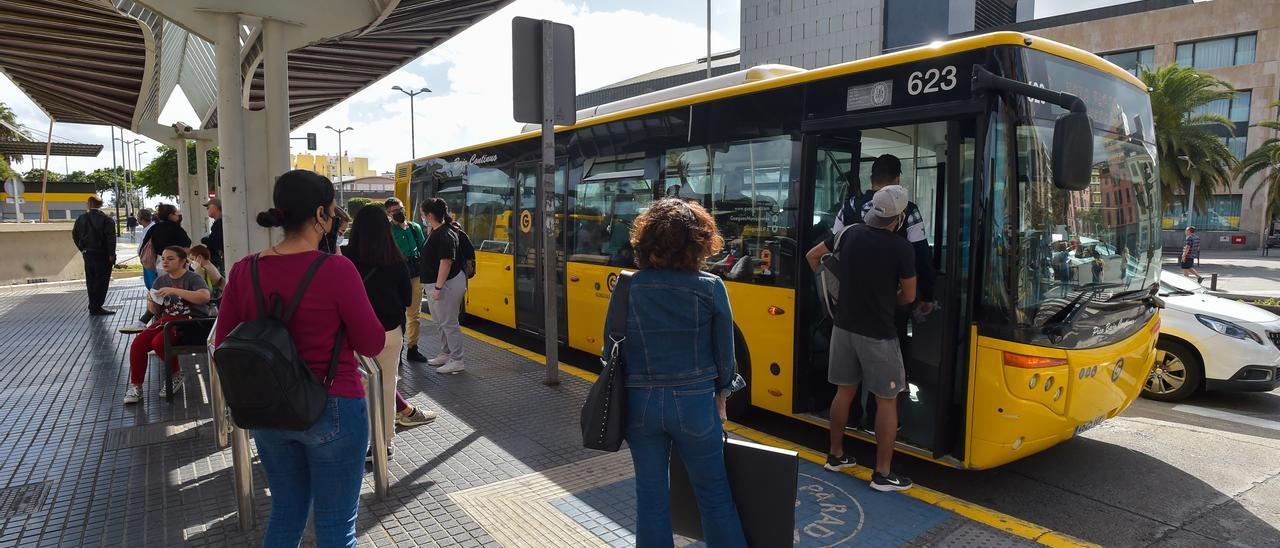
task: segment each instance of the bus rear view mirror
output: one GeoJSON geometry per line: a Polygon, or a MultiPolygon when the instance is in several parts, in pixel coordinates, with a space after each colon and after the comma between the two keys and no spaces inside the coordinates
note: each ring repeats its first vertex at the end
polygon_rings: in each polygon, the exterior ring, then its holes
{"type": "Polygon", "coordinates": [[[1054,185],[1058,188],[1070,191],[1084,190],[1090,186],[1093,158],[1093,145],[1092,124],[1086,112],[1068,112],[1057,119],[1054,130],[1052,157],[1052,176],[1054,185]]]}

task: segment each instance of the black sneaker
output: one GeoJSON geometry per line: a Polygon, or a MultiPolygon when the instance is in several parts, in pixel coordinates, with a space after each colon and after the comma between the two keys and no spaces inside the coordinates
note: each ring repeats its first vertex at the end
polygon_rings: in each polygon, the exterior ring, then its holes
{"type": "Polygon", "coordinates": [[[417,346],[410,346],[406,354],[407,360],[414,362],[427,362],[428,358],[421,354],[417,346]]]}
{"type": "MultiPolygon", "coordinates": [[[[371,446],[366,453],[366,463],[370,463],[370,464],[374,462],[373,455],[373,450],[371,446]]],[[[387,458],[389,462],[394,459],[394,446],[387,446],[387,458]]]]}
{"type": "Polygon", "coordinates": [[[902,491],[912,488],[913,482],[907,477],[898,475],[892,472],[886,475],[882,475],[878,471],[874,471],[872,476],[872,480],[870,484],[871,488],[881,492],[902,491]]]}
{"type": "Polygon", "coordinates": [[[840,471],[855,466],[856,462],[852,457],[847,454],[838,457],[829,454],[825,463],[824,468],[830,471],[840,471]]]}

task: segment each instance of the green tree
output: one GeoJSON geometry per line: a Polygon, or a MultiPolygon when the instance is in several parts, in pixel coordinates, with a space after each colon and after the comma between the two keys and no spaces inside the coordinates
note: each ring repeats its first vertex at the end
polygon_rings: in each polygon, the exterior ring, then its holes
{"type": "MultiPolygon", "coordinates": [[[[22,179],[26,182],[40,182],[42,178],[42,174],[45,170],[42,168],[33,168],[22,175],[22,179]]],[[[48,171],[47,182],[58,182],[63,180],[64,176],[62,174],[52,171],[48,171]]]]}
{"type": "MultiPolygon", "coordinates": [[[[159,155],[135,174],[135,185],[139,188],[144,189],[148,197],[155,196],[174,196],[178,195],[177,182],[177,154],[171,147],[161,146],[156,149],[159,155]]],[[[207,188],[211,188],[218,169],[218,149],[211,149],[207,160],[208,174],[207,188]]],[[[195,143],[188,143],[188,167],[194,175],[196,167],[196,150],[195,143]]]]}
{"type": "MultiPolygon", "coordinates": [[[[1243,187],[1247,181],[1255,175],[1262,174],[1261,183],[1250,199],[1256,199],[1258,193],[1266,189],[1267,194],[1266,207],[1266,219],[1273,219],[1280,214],[1280,139],[1274,136],[1267,139],[1257,148],[1245,156],[1237,166],[1233,174],[1238,178],[1239,184],[1243,187]]],[[[1273,120],[1265,120],[1252,125],[1280,132],[1280,118],[1273,120]]],[[[1272,108],[1280,107],[1280,101],[1271,104],[1272,108]]]]}
{"type": "Polygon", "coordinates": [[[118,166],[113,172],[113,168],[99,168],[90,173],[86,174],[82,180],[90,181],[94,183],[96,192],[114,191],[118,180],[123,185],[123,179],[124,169],[118,166]]]}
{"type": "MultiPolygon", "coordinates": [[[[1159,171],[1163,195],[1171,198],[1181,192],[1185,197],[1191,187],[1195,188],[1196,210],[1203,211],[1205,202],[1219,189],[1229,187],[1237,160],[1225,143],[1209,129],[1216,125],[1234,130],[1234,124],[1224,115],[1204,112],[1203,108],[1215,101],[1233,98],[1234,91],[1230,84],[1194,68],[1175,65],[1168,65],[1153,71],[1143,68],[1139,77],[1151,90],[1150,95],[1159,161],[1159,171]]],[[[1166,199],[1166,207],[1171,209],[1173,202],[1166,199]]],[[[1184,211],[1190,211],[1193,204],[1186,204],[1184,211]]]]}
{"type": "Polygon", "coordinates": [[[347,200],[346,209],[349,216],[353,219],[360,209],[369,204],[380,203],[379,201],[364,197],[354,197],[347,200]]]}
{"type": "MultiPolygon", "coordinates": [[[[26,136],[14,130],[9,126],[18,127],[15,113],[4,103],[0,103],[0,141],[12,141],[25,140],[26,136]]],[[[0,180],[5,180],[20,175],[10,167],[11,162],[21,161],[24,157],[19,154],[0,154],[0,180]]]]}

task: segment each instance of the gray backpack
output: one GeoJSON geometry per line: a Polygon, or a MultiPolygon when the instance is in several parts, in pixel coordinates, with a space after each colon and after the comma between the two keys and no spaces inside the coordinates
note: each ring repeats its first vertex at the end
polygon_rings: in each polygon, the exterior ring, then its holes
{"type": "Polygon", "coordinates": [[[834,318],[838,306],[840,291],[840,281],[839,274],[841,270],[841,244],[844,237],[855,224],[851,224],[842,228],[836,235],[834,241],[835,248],[821,258],[820,264],[815,273],[818,279],[817,288],[823,305],[822,309],[828,319],[834,318]]]}

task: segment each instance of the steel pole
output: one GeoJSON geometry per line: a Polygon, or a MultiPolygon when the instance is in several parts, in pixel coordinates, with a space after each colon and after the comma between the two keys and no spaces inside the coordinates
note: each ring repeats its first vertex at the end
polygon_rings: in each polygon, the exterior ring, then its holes
{"type": "Polygon", "coordinates": [[[712,53],[711,38],[712,10],[712,5],[711,0],[707,0],[707,23],[706,27],[707,47],[707,61],[706,78],[709,79],[712,77],[712,70],[711,61],[712,53]]]}
{"type": "Polygon", "coordinates": [[[45,154],[45,164],[41,179],[41,197],[40,216],[42,224],[48,221],[46,205],[48,172],[50,155],[51,153],[52,135],[54,120],[51,115],[50,119],[45,154]]]}
{"type": "Polygon", "coordinates": [[[411,159],[416,159],[416,135],[415,128],[414,105],[416,93],[409,93],[411,117],[411,159]]]}
{"type": "Polygon", "coordinates": [[[115,126],[110,126],[112,151],[113,168],[112,172],[113,176],[115,199],[115,222],[117,239],[121,234],[119,225],[120,209],[120,202],[121,196],[120,189],[119,174],[117,170],[115,143],[115,126]]]}
{"type": "Polygon", "coordinates": [[[345,186],[342,179],[344,174],[343,166],[344,162],[344,158],[342,142],[342,134],[345,130],[338,132],[339,144],[339,167],[338,171],[339,197],[339,201],[343,204],[345,204],[345,186]]]}
{"type": "Polygon", "coordinates": [[[550,20],[542,20],[542,88],[543,108],[541,141],[542,151],[542,179],[538,189],[541,206],[542,234],[541,242],[543,282],[542,286],[544,307],[543,329],[545,341],[546,373],[544,385],[558,385],[558,363],[557,256],[555,236],[556,214],[554,197],[556,164],[555,158],[554,109],[554,26],[550,20]]]}

